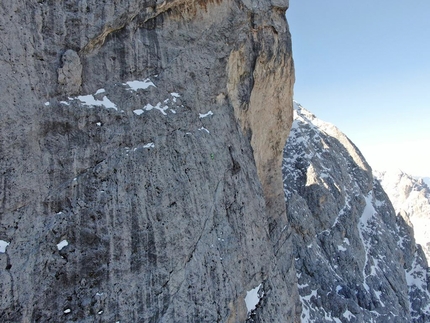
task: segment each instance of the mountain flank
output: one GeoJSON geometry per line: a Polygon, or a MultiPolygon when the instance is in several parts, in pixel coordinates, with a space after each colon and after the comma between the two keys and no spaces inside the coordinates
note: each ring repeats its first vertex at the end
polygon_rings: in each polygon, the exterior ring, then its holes
{"type": "Polygon", "coordinates": [[[285,149],[283,168],[288,218],[294,232],[295,262],[301,303],[303,307],[301,322],[428,322],[430,318],[430,302],[428,264],[421,248],[416,245],[411,228],[401,216],[397,216],[390,200],[377,179],[373,177],[372,170],[356,146],[336,127],[319,119],[296,102],[294,121],[285,149]]]}

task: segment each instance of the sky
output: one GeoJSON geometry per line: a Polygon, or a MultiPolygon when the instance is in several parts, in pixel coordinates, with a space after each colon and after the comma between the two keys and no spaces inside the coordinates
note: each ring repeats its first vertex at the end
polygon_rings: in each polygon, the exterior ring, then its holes
{"type": "Polygon", "coordinates": [[[321,119],[334,124],[354,142],[373,169],[384,170],[398,168],[414,176],[430,176],[430,0],[399,1],[377,0],[348,1],[342,0],[290,0],[290,7],[287,12],[287,18],[292,36],[296,78],[294,99],[321,119]]]}

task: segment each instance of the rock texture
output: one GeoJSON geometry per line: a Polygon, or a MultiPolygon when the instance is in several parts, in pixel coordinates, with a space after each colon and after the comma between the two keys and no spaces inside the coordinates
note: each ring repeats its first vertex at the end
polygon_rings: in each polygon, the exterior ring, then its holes
{"type": "Polygon", "coordinates": [[[170,0],[40,1],[5,0],[0,3],[0,73],[3,77],[0,89],[0,202],[0,322],[243,322],[248,319],[260,322],[298,322],[301,310],[294,267],[291,233],[285,211],[281,178],[281,153],[292,119],[292,85],[294,81],[290,37],[285,17],[288,0],[170,0]],[[259,290],[258,304],[252,312],[245,302],[246,294],[258,286],[259,290]]]}
{"type": "Polygon", "coordinates": [[[417,179],[399,170],[396,171],[374,171],[374,175],[380,182],[385,191],[389,197],[397,214],[401,216],[413,229],[416,242],[421,245],[428,261],[430,261],[430,188],[424,183],[422,179],[417,179]]]}
{"type": "Polygon", "coordinates": [[[294,123],[286,146],[283,167],[288,216],[294,232],[294,242],[296,250],[295,266],[297,271],[299,293],[303,308],[302,322],[428,322],[430,318],[430,300],[428,266],[421,248],[416,245],[410,228],[402,217],[396,216],[393,207],[379,182],[373,178],[371,169],[359,151],[350,140],[335,127],[318,119],[308,111],[296,103],[294,123]]]}

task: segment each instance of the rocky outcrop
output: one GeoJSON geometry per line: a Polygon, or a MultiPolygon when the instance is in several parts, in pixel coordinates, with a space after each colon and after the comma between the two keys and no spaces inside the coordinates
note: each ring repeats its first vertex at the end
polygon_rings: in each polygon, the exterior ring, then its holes
{"type": "Polygon", "coordinates": [[[374,175],[380,182],[385,191],[389,197],[397,214],[401,216],[413,229],[414,237],[417,243],[421,245],[428,261],[430,260],[430,188],[424,183],[422,179],[417,179],[399,170],[395,171],[374,171],[374,175]]]}
{"type": "Polygon", "coordinates": [[[281,153],[292,119],[292,86],[294,82],[290,38],[285,17],[288,1],[248,0],[88,1],[5,1],[0,3],[0,74],[4,76],[0,90],[0,160],[1,166],[0,271],[1,297],[0,322],[243,322],[247,319],[263,322],[298,322],[301,310],[297,289],[291,237],[285,210],[280,172],[281,153]],[[258,287],[257,304],[247,304],[244,298],[258,287]]]}
{"type": "Polygon", "coordinates": [[[62,56],[61,63],[62,61],[62,67],[57,70],[58,76],[58,84],[64,87],[60,90],[67,94],[74,94],[79,93],[80,88],[82,83],[82,66],[79,55],[75,51],[68,49],[62,56]]]}
{"type": "Polygon", "coordinates": [[[350,140],[335,127],[318,119],[308,111],[296,103],[294,122],[285,150],[283,168],[288,218],[294,231],[295,259],[300,297],[303,307],[302,322],[428,322],[430,318],[430,302],[428,266],[421,248],[417,247],[409,227],[402,217],[397,217],[392,205],[379,182],[373,178],[371,169],[359,151],[350,140]]]}

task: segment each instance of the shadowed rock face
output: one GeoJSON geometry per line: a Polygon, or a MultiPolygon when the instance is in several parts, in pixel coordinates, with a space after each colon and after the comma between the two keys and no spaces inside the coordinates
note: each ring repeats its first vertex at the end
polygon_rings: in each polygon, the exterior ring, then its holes
{"type": "Polygon", "coordinates": [[[289,227],[284,207],[280,168],[283,145],[292,121],[292,85],[294,81],[290,39],[285,17],[288,1],[163,1],[42,1],[5,0],[0,3],[0,74],[4,76],[0,90],[0,211],[0,246],[1,322],[95,322],[243,322],[250,316],[244,300],[248,292],[261,284],[259,302],[250,319],[261,322],[297,322],[300,312],[289,227]]]}
{"type": "Polygon", "coordinates": [[[303,307],[302,318],[304,322],[428,322],[430,317],[430,302],[428,266],[421,248],[415,244],[413,234],[403,218],[396,215],[390,201],[378,181],[373,178],[371,169],[359,151],[349,139],[335,127],[320,120],[297,103],[292,129],[285,150],[283,168],[288,218],[293,229],[294,245],[296,249],[295,266],[297,271],[300,299],[303,307]]]}

